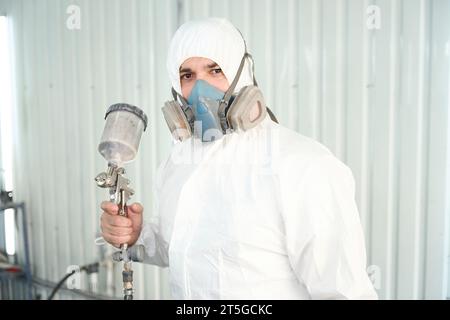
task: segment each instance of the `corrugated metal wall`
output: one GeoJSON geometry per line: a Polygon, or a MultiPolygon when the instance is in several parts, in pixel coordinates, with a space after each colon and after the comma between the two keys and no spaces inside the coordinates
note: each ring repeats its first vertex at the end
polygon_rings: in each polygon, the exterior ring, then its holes
{"type": "MultiPolygon", "coordinates": [[[[98,205],[106,196],[106,191],[96,189],[92,178],[106,165],[95,149],[103,127],[103,114],[107,106],[118,101],[133,103],[143,108],[150,117],[150,130],[144,134],[138,160],[129,166],[129,174],[137,194],[134,199],[143,203],[148,217],[152,210],[152,184],[157,163],[170,149],[169,136],[160,111],[163,102],[169,98],[169,84],[165,68],[165,56],[170,37],[180,23],[193,18],[208,16],[226,16],[242,31],[255,58],[257,78],[269,103],[282,124],[322,141],[352,168],[357,184],[357,200],[365,230],[369,262],[379,272],[379,293],[381,298],[443,298],[450,295],[447,291],[449,246],[450,117],[449,110],[450,64],[450,0],[336,0],[196,1],[42,0],[36,1],[0,0],[0,8],[13,18],[16,56],[16,75],[18,87],[16,174],[16,193],[30,207],[33,269],[40,278],[57,281],[68,265],[88,263],[97,259],[100,249],[94,245],[99,219],[98,205]],[[66,28],[67,9],[72,3],[80,7],[81,23],[79,31],[66,28]],[[369,29],[366,24],[372,13],[365,10],[371,5],[379,6],[381,17],[381,29],[369,29]]],[[[148,266],[136,266],[138,271],[135,278],[138,298],[168,298],[167,271],[148,266]]],[[[116,294],[120,294],[120,279],[116,277],[116,294]]]]}
{"type": "MultiPolygon", "coordinates": [[[[109,104],[124,101],[143,107],[152,122],[143,138],[139,158],[129,168],[129,176],[137,193],[133,199],[144,204],[147,217],[152,209],[152,183],[157,164],[170,147],[170,140],[159,111],[168,93],[165,65],[165,54],[169,39],[176,26],[174,15],[176,6],[175,2],[151,1],[41,1],[11,1],[2,3],[13,20],[16,50],[18,94],[17,134],[18,138],[16,159],[16,195],[27,202],[31,218],[32,259],[35,274],[40,278],[56,281],[62,277],[69,265],[83,265],[97,260],[102,250],[93,243],[99,231],[100,201],[107,199],[107,191],[95,187],[94,177],[107,166],[96,149],[104,124],[104,113],[109,104]],[[75,4],[80,8],[81,20],[80,29],[71,30],[66,27],[68,6],[75,4]]],[[[136,298],[165,298],[169,297],[166,272],[150,266],[136,266],[136,298]]],[[[114,281],[117,286],[116,294],[121,295],[121,281],[118,272],[114,281]]]]}

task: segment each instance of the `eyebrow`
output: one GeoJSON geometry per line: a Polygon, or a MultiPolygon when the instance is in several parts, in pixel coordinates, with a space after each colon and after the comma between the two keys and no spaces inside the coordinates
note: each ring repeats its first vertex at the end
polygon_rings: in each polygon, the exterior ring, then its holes
{"type": "Polygon", "coordinates": [[[214,62],[212,63],[207,65],[208,68],[213,68],[218,67],[218,64],[214,62]]]}
{"type": "MultiPolygon", "coordinates": [[[[182,68],[181,65],[179,71],[180,75],[182,73],[191,73],[192,71],[192,69],[188,68],[182,68]]],[[[206,68],[211,69],[219,66],[218,65],[218,64],[214,62],[212,63],[211,63],[207,65],[206,64],[206,68]]]]}

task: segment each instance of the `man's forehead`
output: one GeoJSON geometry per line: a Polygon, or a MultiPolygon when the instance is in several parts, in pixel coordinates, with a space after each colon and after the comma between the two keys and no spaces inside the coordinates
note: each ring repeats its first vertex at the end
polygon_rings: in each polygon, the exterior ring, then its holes
{"type": "Polygon", "coordinates": [[[214,61],[210,59],[202,57],[192,57],[190,58],[185,60],[181,65],[178,71],[182,71],[183,69],[202,68],[210,68],[218,66],[218,64],[214,61]]]}

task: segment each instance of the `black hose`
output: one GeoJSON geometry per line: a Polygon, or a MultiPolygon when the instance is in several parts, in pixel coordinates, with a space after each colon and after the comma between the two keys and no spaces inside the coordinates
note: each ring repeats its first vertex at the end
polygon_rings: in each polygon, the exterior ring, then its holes
{"type": "Polygon", "coordinates": [[[61,279],[53,290],[48,298],[48,300],[52,300],[54,296],[64,283],[66,280],[76,272],[76,270],[73,270],[69,273],[68,273],[61,279]]]}
{"type": "MultiPolygon", "coordinates": [[[[53,290],[48,299],[48,300],[52,300],[57,291],[59,290],[66,280],[76,272],[76,270],[72,270],[71,272],[67,274],[61,279],[53,290]]],[[[84,271],[88,274],[94,273],[98,272],[100,263],[96,261],[96,263],[89,264],[81,267],[79,271],[84,271]]]]}

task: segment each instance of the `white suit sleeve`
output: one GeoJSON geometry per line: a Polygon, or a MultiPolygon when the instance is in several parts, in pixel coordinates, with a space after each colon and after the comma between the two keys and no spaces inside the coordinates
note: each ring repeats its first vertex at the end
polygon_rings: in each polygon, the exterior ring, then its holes
{"type": "Polygon", "coordinates": [[[145,254],[143,263],[148,264],[156,265],[162,267],[168,267],[168,245],[160,235],[159,231],[159,227],[158,223],[152,222],[143,223],[143,227],[140,236],[137,241],[135,245],[143,245],[145,249],[145,254]]]}
{"type": "Polygon", "coordinates": [[[161,234],[158,215],[159,209],[160,186],[162,174],[164,166],[162,163],[157,170],[155,188],[155,195],[152,197],[155,202],[156,214],[149,222],[144,222],[140,235],[135,245],[143,245],[145,249],[145,254],[143,263],[155,265],[162,267],[169,267],[168,250],[169,244],[164,239],[161,234]]]}
{"type": "Polygon", "coordinates": [[[304,170],[298,170],[295,159],[291,159],[289,165],[285,166],[285,173],[280,185],[282,208],[286,237],[286,243],[289,259],[293,269],[299,281],[305,285],[312,299],[377,299],[376,293],[366,271],[366,254],[363,231],[354,197],[355,193],[355,186],[353,176],[349,168],[332,155],[328,155],[314,161],[304,170]]]}

